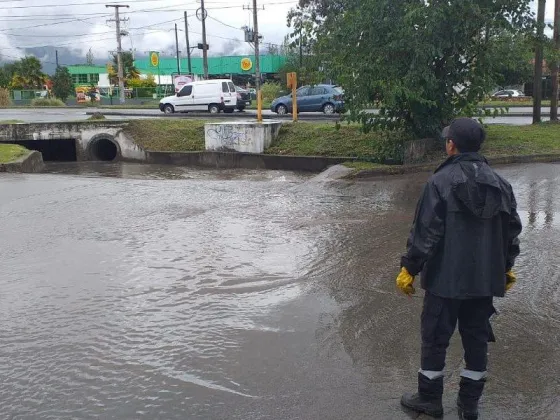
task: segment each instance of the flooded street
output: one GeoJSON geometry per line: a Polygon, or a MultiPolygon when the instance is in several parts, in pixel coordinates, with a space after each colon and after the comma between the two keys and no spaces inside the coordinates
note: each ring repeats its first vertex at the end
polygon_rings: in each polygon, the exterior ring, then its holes
{"type": "MultiPolygon", "coordinates": [[[[46,175],[0,175],[0,419],[208,419],[213,420],[404,419],[417,418],[399,407],[401,393],[415,389],[419,365],[421,293],[411,300],[397,294],[394,283],[418,196],[428,174],[382,178],[365,182],[317,182],[309,175],[269,171],[212,171],[142,165],[50,164],[46,175]]],[[[493,323],[498,342],[490,346],[490,377],[481,407],[483,419],[560,419],[560,164],[501,167],[500,172],[513,183],[525,229],[517,268],[519,282],[506,298],[496,301],[499,315],[493,323]]],[[[461,342],[456,336],[449,351],[444,401],[447,419],[457,419],[455,403],[462,360],[461,342]]]]}

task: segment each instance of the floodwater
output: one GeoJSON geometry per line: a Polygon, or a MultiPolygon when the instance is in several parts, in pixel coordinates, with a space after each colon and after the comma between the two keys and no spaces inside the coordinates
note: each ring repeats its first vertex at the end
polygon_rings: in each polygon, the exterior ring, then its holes
{"type": "MultiPolygon", "coordinates": [[[[418,194],[427,174],[350,183],[314,181],[311,176],[281,172],[239,171],[203,171],[140,165],[56,165],[50,165],[48,174],[0,176],[0,419],[279,419],[403,419],[418,418],[399,407],[400,393],[414,389],[419,360],[419,323],[421,296],[410,299],[397,295],[394,282],[418,194]]],[[[505,166],[499,170],[514,184],[525,229],[522,239],[523,252],[518,261],[519,282],[507,297],[496,302],[500,313],[494,323],[498,342],[490,346],[490,378],[482,405],[483,419],[560,419],[560,165],[505,166]]],[[[455,338],[449,351],[445,396],[446,418],[457,419],[455,402],[462,360],[460,341],[455,338]]]]}

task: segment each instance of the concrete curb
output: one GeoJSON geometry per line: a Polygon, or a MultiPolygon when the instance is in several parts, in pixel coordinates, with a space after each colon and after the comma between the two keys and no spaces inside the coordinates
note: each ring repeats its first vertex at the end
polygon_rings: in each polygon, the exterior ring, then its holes
{"type": "MultiPolygon", "coordinates": [[[[207,120],[222,119],[228,120],[235,119],[242,119],[247,120],[252,119],[256,120],[256,115],[243,113],[222,114],[198,113],[192,112],[186,113],[164,114],[148,114],[140,112],[130,112],[108,111],[102,109],[97,111],[90,111],[86,112],[87,117],[95,113],[99,113],[105,116],[137,117],[156,118],[172,118],[195,119],[209,119],[207,120]]],[[[305,121],[340,121],[340,115],[328,115],[304,114],[300,114],[298,119],[305,121]]],[[[280,116],[276,114],[272,114],[270,115],[265,115],[264,118],[269,119],[283,121],[292,121],[292,115],[280,116]]]]}
{"type": "MultiPolygon", "coordinates": [[[[433,172],[442,162],[433,162],[431,163],[421,164],[415,165],[391,166],[375,168],[367,170],[356,171],[346,176],[345,179],[365,179],[391,175],[399,175],[426,172],[433,172]]],[[[560,154],[544,154],[543,155],[509,156],[488,158],[489,163],[494,166],[528,163],[553,163],[560,162],[560,154]]]]}
{"type": "Polygon", "coordinates": [[[12,162],[5,163],[0,165],[0,172],[17,173],[35,173],[43,171],[44,165],[43,159],[41,153],[37,151],[30,151],[28,154],[12,162]]]}

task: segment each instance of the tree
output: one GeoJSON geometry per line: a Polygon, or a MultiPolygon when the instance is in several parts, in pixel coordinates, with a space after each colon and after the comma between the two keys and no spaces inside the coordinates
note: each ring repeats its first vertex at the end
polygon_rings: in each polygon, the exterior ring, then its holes
{"type": "Polygon", "coordinates": [[[502,34],[520,35],[529,30],[533,23],[529,0],[480,0],[458,1],[436,0],[371,0],[366,2],[358,0],[301,0],[299,6],[290,13],[289,18],[293,31],[291,38],[296,43],[298,37],[313,45],[311,54],[319,59],[323,67],[344,89],[351,120],[362,122],[365,129],[405,130],[417,137],[432,137],[456,115],[475,115],[478,109],[477,104],[497,83],[500,62],[496,60],[494,45],[502,34]],[[380,116],[375,118],[363,110],[375,103],[380,107],[380,116]]]}
{"type": "MultiPolygon", "coordinates": [[[[140,74],[134,65],[134,60],[132,52],[122,52],[121,55],[123,66],[123,74],[125,79],[134,79],[139,78],[140,74]]],[[[117,54],[113,54],[113,66],[116,71],[118,68],[118,63],[117,54]]]]}
{"type": "Polygon", "coordinates": [[[496,85],[504,88],[522,85],[529,82],[532,82],[533,76],[534,41],[529,37],[524,35],[513,35],[506,32],[496,36],[494,42],[492,43],[490,52],[494,59],[496,85]]]}
{"type": "Polygon", "coordinates": [[[53,92],[56,97],[65,102],[70,95],[74,92],[74,87],[71,75],[67,67],[58,67],[53,78],[52,77],[53,85],[53,92]]]}
{"type": "Polygon", "coordinates": [[[30,56],[19,60],[12,64],[10,68],[11,76],[11,80],[10,87],[18,89],[42,89],[48,77],[42,72],[42,63],[35,57],[30,56]]]}
{"type": "Polygon", "coordinates": [[[90,66],[94,65],[94,56],[92,51],[91,49],[91,47],[86,55],[86,61],[87,65],[91,65],[90,66]]]}

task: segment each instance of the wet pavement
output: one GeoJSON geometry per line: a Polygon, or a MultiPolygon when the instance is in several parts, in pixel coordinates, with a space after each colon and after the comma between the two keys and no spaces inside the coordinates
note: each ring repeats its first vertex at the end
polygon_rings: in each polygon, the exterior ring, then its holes
{"type": "MultiPolygon", "coordinates": [[[[419,324],[421,296],[410,299],[396,294],[394,280],[419,191],[428,174],[383,178],[365,182],[316,182],[311,176],[282,172],[240,171],[200,171],[181,168],[139,165],[48,165],[49,174],[0,176],[0,417],[10,419],[381,419],[427,418],[414,416],[399,407],[400,393],[414,389],[419,360],[419,324]]],[[[522,238],[523,251],[517,267],[519,282],[507,297],[496,302],[500,314],[493,323],[498,341],[490,347],[490,377],[483,402],[481,419],[560,419],[560,274],[560,165],[505,166],[499,170],[514,184],[525,229],[522,238]]],[[[462,360],[460,341],[455,337],[448,356],[445,399],[446,419],[458,419],[454,406],[462,360]]]]}
{"type": "MultiPolygon", "coordinates": [[[[120,120],[154,118],[170,118],[157,109],[105,109],[83,108],[14,108],[10,109],[0,109],[0,125],[4,121],[15,121],[28,123],[35,122],[43,123],[54,122],[64,122],[85,121],[91,116],[86,113],[97,112],[104,114],[108,120],[120,120]]],[[[532,117],[525,115],[528,108],[511,108],[509,113],[513,115],[493,118],[486,118],[485,123],[490,124],[527,125],[532,124],[532,117]]],[[[303,113],[301,118],[321,122],[330,122],[337,119],[336,116],[325,116],[321,113],[303,113]]],[[[225,119],[256,118],[256,111],[247,109],[244,113],[226,114],[220,114],[218,118],[225,119]]],[[[190,113],[186,114],[175,114],[172,118],[188,118],[199,119],[210,118],[210,114],[204,113],[190,113]]],[[[279,117],[269,110],[264,110],[263,114],[266,118],[279,117]]],[[[548,121],[549,117],[543,117],[543,121],[548,121]]],[[[284,118],[290,121],[291,115],[284,118]]],[[[543,112],[547,111],[543,107],[543,112]]]]}

